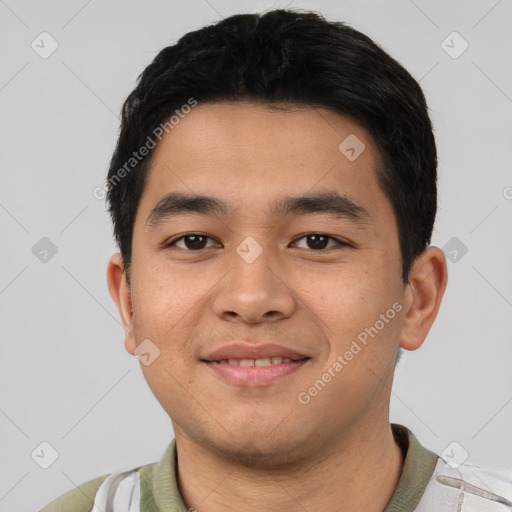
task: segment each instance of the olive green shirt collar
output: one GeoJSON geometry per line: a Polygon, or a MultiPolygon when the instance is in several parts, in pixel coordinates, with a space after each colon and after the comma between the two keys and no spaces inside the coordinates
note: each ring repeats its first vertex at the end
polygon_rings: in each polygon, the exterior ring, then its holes
{"type": "MultiPolygon", "coordinates": [[[[401,425],[391,424],[395,440],[405,455],[405,460],[400,479],[392,497],[384,512],[412,512],[419,503],[436,465],[438,456],[426,449],[419,443],[410,430],[401,425]]],[[[141,475],[141,512],[188,512],[180,493],[177,481],[176,464],[177,458],[175,438],[173,439],[159,462],[138,468],[141,475]]]]}
{"type": "Polygon", "coordinates": [[[395,424],[391,424],[395,441],[400,447],[405,456],[404,463],[400,479],[391,499],[384,512],[413,512],[416,508],[426,488],[433,473],[438,460],[438,456],[422,446],[409,429],[401,425],[395,424]]]}

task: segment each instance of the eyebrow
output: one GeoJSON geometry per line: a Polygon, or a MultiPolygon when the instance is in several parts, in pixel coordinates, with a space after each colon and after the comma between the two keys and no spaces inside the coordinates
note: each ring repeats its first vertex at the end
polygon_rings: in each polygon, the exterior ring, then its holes
{"type": "MultiPolygon", "coordinates": [[[[323,192],[298,196],[288,196],[280,199],[271,205],[270,215],[283,217],[292,214],[327,214],[337,219],[349,220],[359,224],[366,223],[370,217],[368,210],[346,195],[335,192],[323,192]]],[[[166,220],[173,217],[188,213],[207,215],[220,215],[225,216],[229,214],[230,210],[229,206],[222,200],[214,197],[202,195],[190,195],[177,192],[173,192],[166,195],[157,203],[148,216],[146,223],[150,228],[154,228],[166,220]]]]}

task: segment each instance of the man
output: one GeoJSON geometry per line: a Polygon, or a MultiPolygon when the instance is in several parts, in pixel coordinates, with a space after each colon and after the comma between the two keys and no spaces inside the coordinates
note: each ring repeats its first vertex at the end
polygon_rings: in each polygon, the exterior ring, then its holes
{"type": "Polygon", "coordinates": [[[447,282],[446,260],[440,248],[429,246],[436,212],[436,148],[423,92],[409,73],[367,37],[343,24],[331,22],[314,13],[277,10],[260,15],[237,15],[189,34],[157,54],[124,104],[121,132],[108,174],[108,200],[120,253],[111,257],[107,271],[109,289],[124,324],[126,350],[137,357],[150,388],[171,419],[175,436],[160,462],[98,477],[54,501],[42,511],[218,512],[223,511],[500,511],[512,506],[512,483],[506,475],[469,465],[454,468],[420,445],[408,428],[389,423],[389,402],[397,351],[420,348],[436,316],[447,282]]]}

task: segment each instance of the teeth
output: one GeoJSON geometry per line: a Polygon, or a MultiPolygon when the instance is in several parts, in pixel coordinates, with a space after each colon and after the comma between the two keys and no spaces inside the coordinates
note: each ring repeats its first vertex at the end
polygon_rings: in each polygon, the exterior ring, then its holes
{"type": "Polygon", "coordinates": [[[291,358],[271,357],[272,358],[249,359],[224,359],[217,362],[223,364],[228,364],[232,365],[245,367],[254,366],[266,366],[285,363],[289,363],[293,361],[291,358]]]}

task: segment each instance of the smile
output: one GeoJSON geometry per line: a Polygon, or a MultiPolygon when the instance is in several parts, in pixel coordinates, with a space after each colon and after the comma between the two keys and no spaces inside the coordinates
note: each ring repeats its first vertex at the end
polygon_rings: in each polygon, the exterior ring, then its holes
{"type": "Polygon", "coordinates": [[[227,364],[246,367],[253,366],[257,366],[261,367],[266,366],[292,362],[293,360],[289,358],[277,357],[273,357],[271,358],[247,359],[227,359],[216,361],[220,364],[227,364]]]}
{"type": "Polygon", "coordinates": [[[278,380],[294,373],[304,366],[311,359],[307,357],[297,360],[289,358],[275,357],[270,358],[248,359],[227,359],[216,361],[202,361],[219,377],[226,382],[240,386],[251,387],[260,387],[267,386],[278,380]]]}

